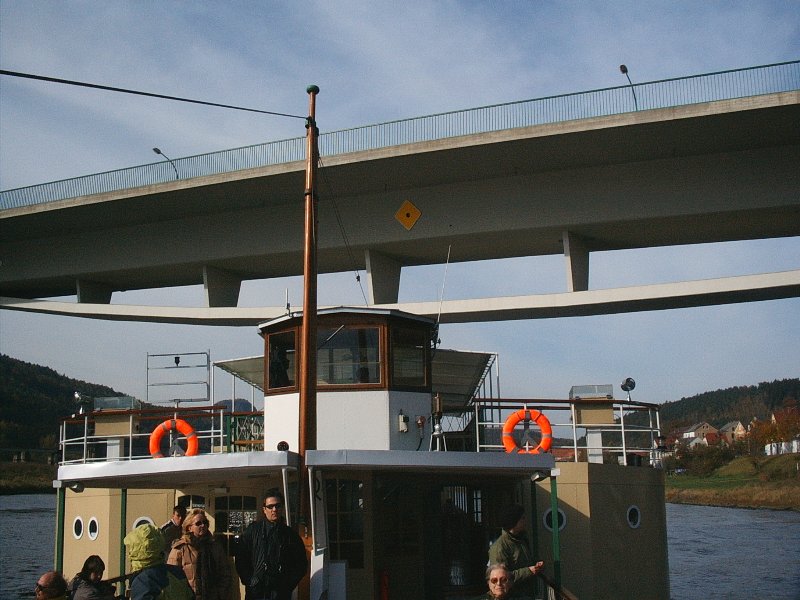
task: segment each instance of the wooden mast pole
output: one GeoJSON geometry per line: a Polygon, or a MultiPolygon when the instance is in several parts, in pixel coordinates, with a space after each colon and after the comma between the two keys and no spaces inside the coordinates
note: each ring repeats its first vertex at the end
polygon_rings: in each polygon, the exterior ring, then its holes
{"type": "Polygon", "coordinates": [[[305,206],[304,237],[304,288],[303,311],[299,366],[300,383],[299,414],[299,444],[300,470],[298,483],[300,504],[298,524],[298,532],[304,540],[308,552],[312,548],[311,531],[311,508],[306,451],[316,449],[316,371],[317,305],[317,260],[316,177],[318,162],[318,130],[315,119],[315,101],[320,89],[315,85],[311,85],[306,89],[309,96],[309,115],[306,121],[306,170],[304,200],[305,206]]]}

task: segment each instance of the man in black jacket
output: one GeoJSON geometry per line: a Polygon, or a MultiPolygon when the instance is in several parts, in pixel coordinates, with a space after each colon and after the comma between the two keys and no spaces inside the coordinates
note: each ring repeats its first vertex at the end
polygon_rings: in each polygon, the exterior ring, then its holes
{"type": "Polygon", "coordinates": [[[297,586],[305,574],[308,564],[304,545],[299,535],[285,524],[283,516],[284,498],[280,491],[274,488],[267,491],[263,507],[265,519],[255,521],[248,526],[239,540],[236,551],[235,563],[237,572],[246,590],[245,600],[290,600],[292,592],[297,586]]]}

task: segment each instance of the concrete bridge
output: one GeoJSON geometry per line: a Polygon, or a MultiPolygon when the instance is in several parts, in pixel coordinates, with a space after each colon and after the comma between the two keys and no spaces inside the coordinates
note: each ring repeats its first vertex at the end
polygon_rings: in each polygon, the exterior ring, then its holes
{"type": "MultiPolygon", "coordinates": [[[[636,311],[800,296],[800,271],[604,290],[589,290],[590,255],[598,251],[794,236],[800,235],[800,70],[793,62],[787,90],[649,108],[639,88],[640,110],[550,121],[440,137],[425,131],[420,140],[345,151],[322,151],[318,239],[320,273],[366,270],[370,303],[425,314],[439,313],[439,303],[397,303],[403,267],[444,262],[449,253],[452,262],[559,254],[565,257],[566,293],[443,302],[442,322],[518,319],[636,311]]],[[[241,281],[302,274],[304,162],[299,158],[282,162],[141,183],[106,191],[32,202],[16,200],[35,189],[4,192],[0,212],[0,308],[112,319],[217,324],[251,324],[283,313],[283,307],[237,308],[241,281]],[[138,307],[111,304],[112,292],[203,283],[208,308],[138,307]],[[76,294],[77,304],[39,299],[76,294]]],[[[195,163],[176,161],[179,172],[195,163]]],[[[617,99],[631,90],[612,88],[617,99]]],[[[148,174],[166,167],[151,164],[148,174]]]]}

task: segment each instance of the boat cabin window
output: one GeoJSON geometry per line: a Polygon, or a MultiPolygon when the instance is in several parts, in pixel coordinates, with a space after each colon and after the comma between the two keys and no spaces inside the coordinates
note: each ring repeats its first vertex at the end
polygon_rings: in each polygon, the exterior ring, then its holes
{"type": "Polygon", "coordinates": [[[346,327],[342,325],[336,328],[330,327],[318,328],[317,380],[319,385],[379,384],[381,380],[381,371],[379,347],[380,336],[378,327],[346,327]]]}
{"type": "MultiPolygon", "coordinates": [[[[399,319],[378,319],[371,315],[339,314],[322,317],[317,325],[316,372],[318,390],[337,390],[345,388],[389,389],[408,391],[428,390],[430,386],[429,364],[430,360],[430,328],[427,324],[407,323],[399,319]]],[[[295,391],[299,383],[299,355],[301,330],[296,319],[273,332],[265,332],[265,374],[267,394],[279,394],[295,391]]]]}
{"type": "Polygon", "coordinates": [[[293,387],[296,380],[296,348],[295,330],[284,332],[269,335],[267,341],[269,359],[268,364],[268,390],[293,387]]]}
{"type": "Polygon", "coordinates": [[[426,385],[426,377],[427,351],[429,344],[425,330],[406,328],[394,328],[391,333],[392,386],[397,387],[420,387],[426,385]]]}

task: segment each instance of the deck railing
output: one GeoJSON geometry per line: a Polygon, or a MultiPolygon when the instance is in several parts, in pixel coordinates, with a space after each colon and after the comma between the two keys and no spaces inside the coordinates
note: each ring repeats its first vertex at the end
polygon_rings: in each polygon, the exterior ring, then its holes
{"type": "MultiPolygon", "coordinates": [[[[444,428],[444,444],[431,444],[431,448],[454,451],[503,452],[502,430],[510,414],[520,409],[541,411],[548,419],[553,430],[553,444],[550,451],[558,461],[599,462],[629,465],[658,465],[661,459],[658,405],[610,399],[559,400],[549,399],[492,399],[477,399],[462,415],[448,415],[450,427],[444,428]],[[456,422],[464,426],[459,429],[452,427],[456,422]]],[[[67,464],[146,459],[150,458],[149,441],[154,430],[165,420],[182,419],[192,427],[199,441],[199,454],[264,451],[264,418],[262,412],[228,412],[221,408],[166,408],[161,410],[136,410],[91,412],[65,419],[60,427],[60,463],[67,464]]],[[[186,450],[185,436],[171,429],[161,441],[161,454],[165,455],[186,450]]],[[[515,440],[520,440],[526,424],[522,421],[514,431],[515,440]]],[[[530,423],[532,439],[538,440],[541,436],[534,423],[530,423]]]]}
{"type": "MultiPolygon", "coordinates": [[[[62,421],[60,428],[60,464],[69,464],[146,459],[151,458],[149,442],[154,430],[164,421],[181,418],[190,425],[198,438],[200,454],[212,454],[263,449],[263,413],[232,413],[220,408],[181,408],[179,409],[109,411],[93,412],[73,416],[62,421]]],[[[161,452],[165,456],[186,451],[186,436],[172,429],[161,439],[161,452]]]]}
{"type": "MultiPolygon", "coordinates": [[[[329,132],[319,136],[320,155],[323,157],[482,133],[646,110],[800,90],[800,60],[753,67],[605,88],[448,112],[329,132]]],[[[0,210],[15,208],[173,181],[176,173],[170,163],[160,162],[20,188],[0,191],[0,210]]],[[[181,179],[250,169],[304,160],[305,137],[298,137],[172,160],[181,179]]]]}
{"type": "MultiPolygon", "coordinates": [[[[478,451],[505,451],[502,436],[503,428],[511,413],[523,409],[529,417],[529,408],[543,412],[553,430],[553,442],[550,451],[558,461],[611,463],[626,465],[658,465],[661,457],[659,440],[661,435],[658,405],[625,400],[603,399],[584,399],[566,400],[544,399],[492,399],[484,401],[476,400],[473,406],[475,444],[478,451]]],[[[535,440],[539,440],[542,432],[537,431],[537,425],[532,422],[518,424],[513,433],[515,441],[520,445],[525,427],[529,427],[535,440]]]]}

